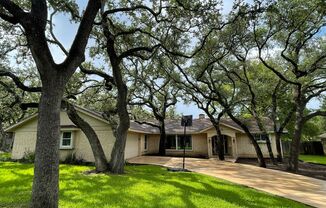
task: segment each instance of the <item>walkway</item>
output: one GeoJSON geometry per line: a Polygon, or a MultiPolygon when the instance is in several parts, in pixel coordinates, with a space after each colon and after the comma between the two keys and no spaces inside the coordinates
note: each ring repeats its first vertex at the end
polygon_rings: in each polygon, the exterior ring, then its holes
{"type": "MultiPolygon", "coordinates": [[[[219,161],[215,159],[208,159],[186,158],[186,169],[195,172],[204,174],[223,179],[236,183],[247,186],[276,195],[284,197],[307,204],[308,205],[316,207],[322,207],[326,208],[326,181],[316,179],[304,176],[284,172],[275,170],[260,168],[255,166],[235,163],[219,161]]],[[[147,164],[158,165],[168,167],[182,167],[182,158],[170,157],[144,156],[133,158],[128,160],[129,163],[140,164],[147,164]]]]}

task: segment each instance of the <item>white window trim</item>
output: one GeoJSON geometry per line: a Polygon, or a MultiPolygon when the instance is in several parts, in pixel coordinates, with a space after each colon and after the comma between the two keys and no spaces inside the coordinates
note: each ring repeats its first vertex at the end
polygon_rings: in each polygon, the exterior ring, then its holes
{"type": "MultiPolygon", "coordinates": [[[[182,151],[185,149],[178,149],[178,136],[184,136],[182,133],[182,135],[180,134],[176,134],[175,136],[176,144],[176,148],[174,149],[167,149],[165,150],[172,151],[182,151]]],[[[193,139],[191,134],[186,134],[187,137],[189,135],[191,139],[191,149],[187,149],[184,151],[193,151],[193,139]]]]}
{"type": "Polygon", "coordinates": [[[74,136],[74,132],[72,131],[61,131],[60,140],[60,149],[73,149],[74,136]],[[63,133],[64,133],[67,132],[71,133],[71,139],[70,146],[63,146],[63,133]]]}
{"type": "MultiPolygon", "coordinates": [[[[265,144],[268,142],[265,140],[257,140],[255,141],[259,144],[265,144]]],[[[270,140],[271,135],[269,134],[267,134],[267,138],[268,137],[267,139],[269,139],[269,140],[271,144],[271,138],[270,140]]],[[[261,138],[262,135],[263,134],[259,134],[261,138]]]]}

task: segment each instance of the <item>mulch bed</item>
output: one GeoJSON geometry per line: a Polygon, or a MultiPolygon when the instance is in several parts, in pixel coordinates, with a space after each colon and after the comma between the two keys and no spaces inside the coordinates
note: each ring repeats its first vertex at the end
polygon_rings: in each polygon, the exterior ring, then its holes
{"type": "MultiPolygon", "coordinates": [[[[299,164],[299,170],[296,174],[302,175],[319,179],[324,180],[326,180],[326,165],[321,165],[310,163],[308,163],[300,161],[299,164]]],[[[266,159],[267,168],[272,169],[288,172],[286,168],[287,166],[287,161],[285,158],[283,163],[278,163],[278,165],[273,165],[269,159],[266,159]]],[[[257,159],[242,158],[238,159],[237,159],[236,163],[239,163],[253,165],[258,166],[257,159]]]]}

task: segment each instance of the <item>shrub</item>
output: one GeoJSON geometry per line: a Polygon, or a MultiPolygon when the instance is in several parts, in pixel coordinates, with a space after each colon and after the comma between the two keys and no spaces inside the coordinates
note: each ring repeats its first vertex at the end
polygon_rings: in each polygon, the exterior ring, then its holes
{"type": "Polygon", "coordinates": [[[22,159],[20,159],[20,162],[27,163],[34,163],[35,159],[35,152],[30,151],[26,151],[25,150],[24,155],[22,159]]]}
{"type": "Polygon", "coordinates": [[[75,152],[74,152],[70,154],[65,158],[66,159],[61,162],[64,164],[70,164],[77,165],[81,165],[85,164],[85,161],[80,157],[76,157],[76,156],[75,152]]]}

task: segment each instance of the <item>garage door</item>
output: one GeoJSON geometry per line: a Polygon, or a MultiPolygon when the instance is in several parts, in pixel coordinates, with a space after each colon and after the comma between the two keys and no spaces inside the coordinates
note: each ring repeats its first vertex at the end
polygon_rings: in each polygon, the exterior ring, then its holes
{"type": "Polygon", "coordinates": [[[139,156],[138,152],[139,144],[138,135],[136,134],[128,134],[126,143],[125,152],[125,159],[129,159],[130,158],[139,156]]]}

